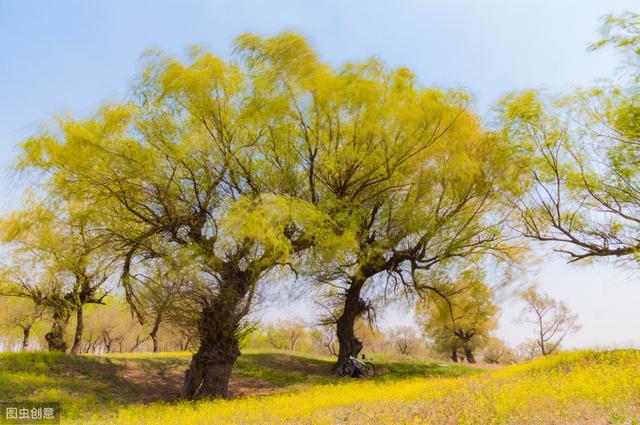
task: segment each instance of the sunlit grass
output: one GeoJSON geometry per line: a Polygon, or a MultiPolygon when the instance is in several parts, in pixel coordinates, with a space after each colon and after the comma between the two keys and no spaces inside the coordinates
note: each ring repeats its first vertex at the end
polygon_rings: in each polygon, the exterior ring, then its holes
{"type": "Polygon", "coordinates": [[[527,364],[507,367],[501,370],[454,378],[415,378],[397,381],[362,381],[318,385],[302,391],[257,398],[248,398],[229,401],[222,400],[124,407],[118,411],[117,422],[124,424],[198,424],[229,423],[354,423],[458,423],[463,424],[506,423],[510,424],[533,423],[637,423],[640,398],[640,353],[636,351],[619,351],[604,353],[583,351],[552,356],[527,364]]]}
{"type": "Polygon", "coordinates": [[[62,401],[65,421],[78,423],[165,424],[270,423],[427,423],[486,424],[612,423],[629,424],[638,423],[640,408],[640,352],[632,350],[606,352],[584,351],[566,353],[493,371],[479,371],[455,365],[439,365],[425,360],[372,356],[383,373],[374,380],[347,381],[327,374],[334,358],[271,350],[244,350],[234,369],[234,375],[260,379],[282,392],[266,396],[212,401],[141,404],[141,394],[146,388],[124,379],[124,372],[133,365],[151,370],[170,370],[181,373],[189,362],[191,353],[133,353],[102,356],[73,356],[50,353],[0,353],[0,399],[62,401]]]}
{"type": "MultiPolygon", "coordinates": [[[[7,400],[62,401],[64,419],[84,423],[88,415],[95,415],[97,423],[110,422],[118,413],[118,409],[130,404],[146,403],[159,400],[171,400],[177,397],[176,379],[180,380],[193,354],[188,352],[164,353],[116,353],[105,355],[93,355],[75,356],[44,352],[0,353],[0,399],[7,400]],[[169,375],[174,378],[173,395],[156,386],[164,382],[169,375]],[[132,380],[130,375],[133,369],[139,378],[132,380]]],[[[336,358],[281,350],[245,349],[234,366],[234,377],[257,381],[256,388],[268,387],[266,392],[281,392],[302,391],[321,384],[327,385],[341,383],[343,379],[331,375],[330,370],[336,358]]],[[[382,372],[376,379],[382,382],[403,379],[416,376],[454,376],[475,371],[459,366],[444,367],[422,359],[402,359],[397,357],[376,356],[372,357],[382,372]]]]}

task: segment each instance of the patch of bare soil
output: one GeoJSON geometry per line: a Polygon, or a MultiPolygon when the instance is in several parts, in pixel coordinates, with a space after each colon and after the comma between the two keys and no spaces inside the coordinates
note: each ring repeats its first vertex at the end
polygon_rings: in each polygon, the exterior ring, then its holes
{"type": "Polygon", "coordinates": [[[505,366],[502,364],[480,363],[459,363],[464,366],[475,369],[490,370],[495,370],[503,368],[505,366]]]}
{"type": "Polygon", "coordinates": [[[279,391],[282,391],[282,388],[276,387],[268,381],[254,377],[250,377],[234,376],[232,375],[229,386],[230,395],[233,398],[245,396],[258,396],[272,394],[279,391]]]}
{"type": "Polygon", "coordinates": [[[163,368],[158,368],[140,361],[130,360],[125,360],[122,364],[122,368],[120,374],[122,379],[135,386],[141,402],[149,402],[161,400],[166,401],[174,400],[179,397],[184,375],[177,370],[167,370],[163,368]]]}
{"type": "MultiPolygon", "coordinates": [[[[183,383],[185,367],[168,369],[162,368],[143,362],[132,360],[126,360],[122,362],[121,377],[136,389],[132,395],[140,402],[147,403],[157,401],[170,401],[178,399],[183,383]]],[[[256,396],[271,394],[280,389],[267,381],[259,378],[253,377],[232,376],[229,387],[231,397],[256,396]]]]}

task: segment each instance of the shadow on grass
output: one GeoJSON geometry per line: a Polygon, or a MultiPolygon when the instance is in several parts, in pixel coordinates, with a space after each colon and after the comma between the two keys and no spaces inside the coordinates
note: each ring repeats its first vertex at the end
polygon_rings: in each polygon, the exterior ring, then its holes
{"type": "MultiPolygon", "coordinates": [[[[75,419],[90,415],[107,415],[119,406],[174,400],[178,397],[185,371],[192,357],[187,353],[148,355],[78,356],[44,352],[0,353],[0,400],[61,401],[65,418],[75,419]]],[[[291,352],[246,352],[238,358],[233,371],[232,386],[235,385],[239,395],[252,394],[259,395],[269,391],[274,392],[306,386],[339,383],[347,380],[330,374],[334,359],[317,357],[291,352]]],[[[477,371],[462,366],[420,362],[385,361],[382,357],[378,363],[374,356],[373,360],[378,372],[375,381],[393,381],[417,377],[459,376],[477,371]]]]}
{"type": "MultiPolygon", "coordinates": [[[[322,384],[329,383],[344,382],[344,378],[332,375],[331,370],[335,360],[328,358],[317,358],[291,353],[268,352],[264,353],[245,353],[238,359],[234,368],[234,373],[244,376],[259,377],[276,386],[283,387],[294,384],[303,383],[322,384]]],[[[381,359],[377,363],[374,355],[372,361],[376,367],[377,373],[375,380],[393,381],[421,377],[453,377],[480,372],[476,369],[472,369],[461,365],[441,364],[431,362],[415,361],[405,362],[395,361],[391,362],[381,359]]]]}
{"type": "Polygon", "coordinates": [[[103,356],[76,356],[57,353],[38,352],[0,354],[0,400],[61,401],[64,417],[73,418],[104,412],[118,405],[122,405],[175,400],[181,381],[181,372],[170,373],[187,365],[189,358],[159,358],[131,359],[103,356]]]}
{"type": "Polygon", "coordinates": [[[313,358],[292,353],[246,353],[239,357],[234,367],[234,374],[249,377],[255,377],[266,380],[274,386],[281,387],[299,383],[327,383],[338,378],[331,376],[331,367],[333,363],[330,359],[313,358]]]}

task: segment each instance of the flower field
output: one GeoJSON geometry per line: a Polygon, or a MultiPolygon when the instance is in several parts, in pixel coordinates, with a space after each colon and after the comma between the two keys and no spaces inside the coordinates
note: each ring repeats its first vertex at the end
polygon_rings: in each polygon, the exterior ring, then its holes
{"type": "MultiPolygon", "coordinates": [[[[395,381],[387,379],[368,381],[342,382],[317,385],[301,390],[261,397],[249,397],[227,401],[223,400],[136,405],[120,408],[112,419],[119,424],[239,424],[268,423],[333,424],[337,423],[470,424],[604,424],[612,423],[636,424],[640,415],[640,352],[631,350],[619,350],[608,352],[580,351],[559,354],[524,364],[508,366],[503,369],[455,377],[413,378],[395,381]]],[[[93,418],[94,423],[101,423],[101,418],[93,418]]]]}

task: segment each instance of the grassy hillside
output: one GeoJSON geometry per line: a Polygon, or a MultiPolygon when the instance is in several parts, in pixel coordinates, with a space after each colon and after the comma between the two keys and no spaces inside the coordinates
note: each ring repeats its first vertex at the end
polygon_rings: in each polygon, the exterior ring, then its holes
{"type": "Polygon", "coordinates": [[[564,423],[576,424],[637,423],[640,416],[640,351],[621,350],[601,353],[586,351],[560,354],[525,364],[483,371],[411,360],[399,361],[379,357],[376,362],[383,373],[372,381],[348,381],[328,375],[331,359],[274,351],[248,351],[239,359],[231,385],[235,399],[230,401],[175,402],[184,369],[189,359],[188,353],[172,353],[75,357],[42,353],[0,354],[0,399],[62,400],[67,420],[80,423],[165,424],[266,423],[432,423],[436,424],[533,423],[537,424],[564,423]]]}
{"type": "MultiPolygon", "coordinates": [[[[183,380],[183,374],[191,358],[191,353],[139,353],[113,354],[105,356],[74,356],[43,352],[0,353],[0,400],[61,401],[64,411],[64,418],[84,423],[89,416],[94,416],[98,423],[116,414],[119,408],[130,405],[142,405],[157,401],[172,402],[178,398],[183,380]]],[[[329,374],[334,358],[316,356],[277,350],[245,350],[235,365],[230,387],[233,398],[260,396],[287,391],[299,391],[314,385],[336,384],[345,381],[329,374]]],[[[403,379],[419,376],[457,376],[474,371],[461,366],[444,367],[434,363],[417,360],[378,356],[377,364],[381,371],[377,380],[384,381],[403,379]]]]}

